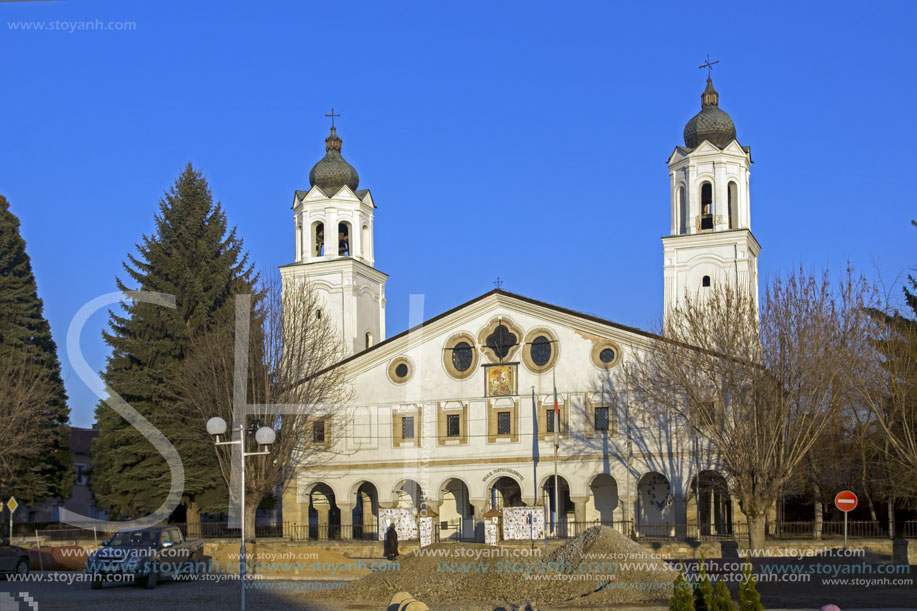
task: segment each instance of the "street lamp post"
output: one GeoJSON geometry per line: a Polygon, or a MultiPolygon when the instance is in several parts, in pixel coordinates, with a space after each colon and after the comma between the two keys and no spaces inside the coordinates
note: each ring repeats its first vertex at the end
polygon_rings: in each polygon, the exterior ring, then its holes
{"type": "MultiPolygon", "coordinates": [[[[215,437],[215,445],[240,445],[242,458],[241,481],[241,518],[240,571],[240,583],[241,587],[240,600],[240,611],[246,610],[245,593],[246,549],[245,544],[245,494],[246,490],[245,477],[245,457],[271,454],[268,448],[255,452],[245,452],[245,440],[246,432],[244,424],[239,425],[240,436],[238,440],[220,441],[220,436],[226,434],[227,424],[221,417],[213,417],[206,422],[207,433],[215,437]]],[[[274,443],[276,436],[275,432],[272,428],[265,426],[258,428],[255,432],[255,439],[259,446],[266,448],[274,443]]],[[[257,427],[257,420],[253,425],[257,427]]]]}

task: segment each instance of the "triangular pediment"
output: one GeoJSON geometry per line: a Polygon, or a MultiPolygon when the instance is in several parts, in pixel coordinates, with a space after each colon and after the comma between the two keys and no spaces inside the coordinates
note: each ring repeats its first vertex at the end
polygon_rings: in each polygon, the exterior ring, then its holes
{"type": "Polygon", "coordinates": [[[447,338],[460,332],[475,336],[485,326],[485,322],[496,317],[505,317],[521,326],[525,333],[536,327],[545,326],[557,328],[563,327],[571,331],[629,342],[645,342],[658,336],[645,331],[515,294],[496,289],[445,312],[342,361],[337,366],[346,366],[349,375],[357,375],[418,347],[430,343],[439,347],[447,338]]]}

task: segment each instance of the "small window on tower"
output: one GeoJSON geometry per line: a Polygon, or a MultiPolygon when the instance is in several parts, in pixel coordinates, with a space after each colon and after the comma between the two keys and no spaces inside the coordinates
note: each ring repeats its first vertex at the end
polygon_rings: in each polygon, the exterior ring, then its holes
{"type": "Polygon", "coordinates": [[[369,349],[372,345],[372,333],[370,332],[366,332],[365,335],[365,349],[369,349]]]}
{"type": "Polygon", "coordinates": [[[324,256],[324,227],[323,223],[319,222],[313,225],[314,229],[314,256],[324,256]]]}
{"type": "Polygon", "coordinates": [[[710,276],[706,275],[702,277],[702,286],[705,287],[710,287],[711,283],[711,281],[710,276]]]}
{"type": "Polygon", "coordinates": [[[706,182],[701,185],[701,230],[714,229],[713,216],[714,212],[713,210],[712,183],[706,182]]]}
{"type": "Polygon", "coordinates": [[[350,227],[348,223],[344,222],[339,223],[338,234],[339,243],[338,250],[338,256],[350,256],[350,227]]]}

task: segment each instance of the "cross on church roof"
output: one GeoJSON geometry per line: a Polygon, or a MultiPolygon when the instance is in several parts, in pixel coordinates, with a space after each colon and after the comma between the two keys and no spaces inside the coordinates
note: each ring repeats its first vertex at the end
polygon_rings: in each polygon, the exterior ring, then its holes
{"type": "Polygon", "coordinates": [[[331,127],[334,128],[334,119],[335,117],[339,117],[342,115],[334,113],[334,108],[332,107],[330,113],[326,113],[325,116],[331,118],[331,127]]]}
{"type": "Polygon", "coordinates": [[[699,69],[708,68],[708,79],[712,73],[712,69],[713,65],[719,63],[719,59],[711,62],[709,56],[709,52],[706,56],[706,60],[703,64],[699,66],[699,69]]]}
{"type": "Polygon", "coordinates": [[[503,281],[498,275],[496,279],[493,283],[495,287],[495,288],[499,289],[502,287],[503,281]]]}

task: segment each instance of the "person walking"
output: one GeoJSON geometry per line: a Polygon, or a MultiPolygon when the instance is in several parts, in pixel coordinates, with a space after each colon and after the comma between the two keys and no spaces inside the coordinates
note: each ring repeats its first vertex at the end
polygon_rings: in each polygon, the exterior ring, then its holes
{"type": "Polygon", "coordinates": [[[384,540],[384,553],[386,558],[391,561],[395,559],[398,555],[398,539],[397,532],[393,524],[390,524],[386,532],[384,540]]]}

